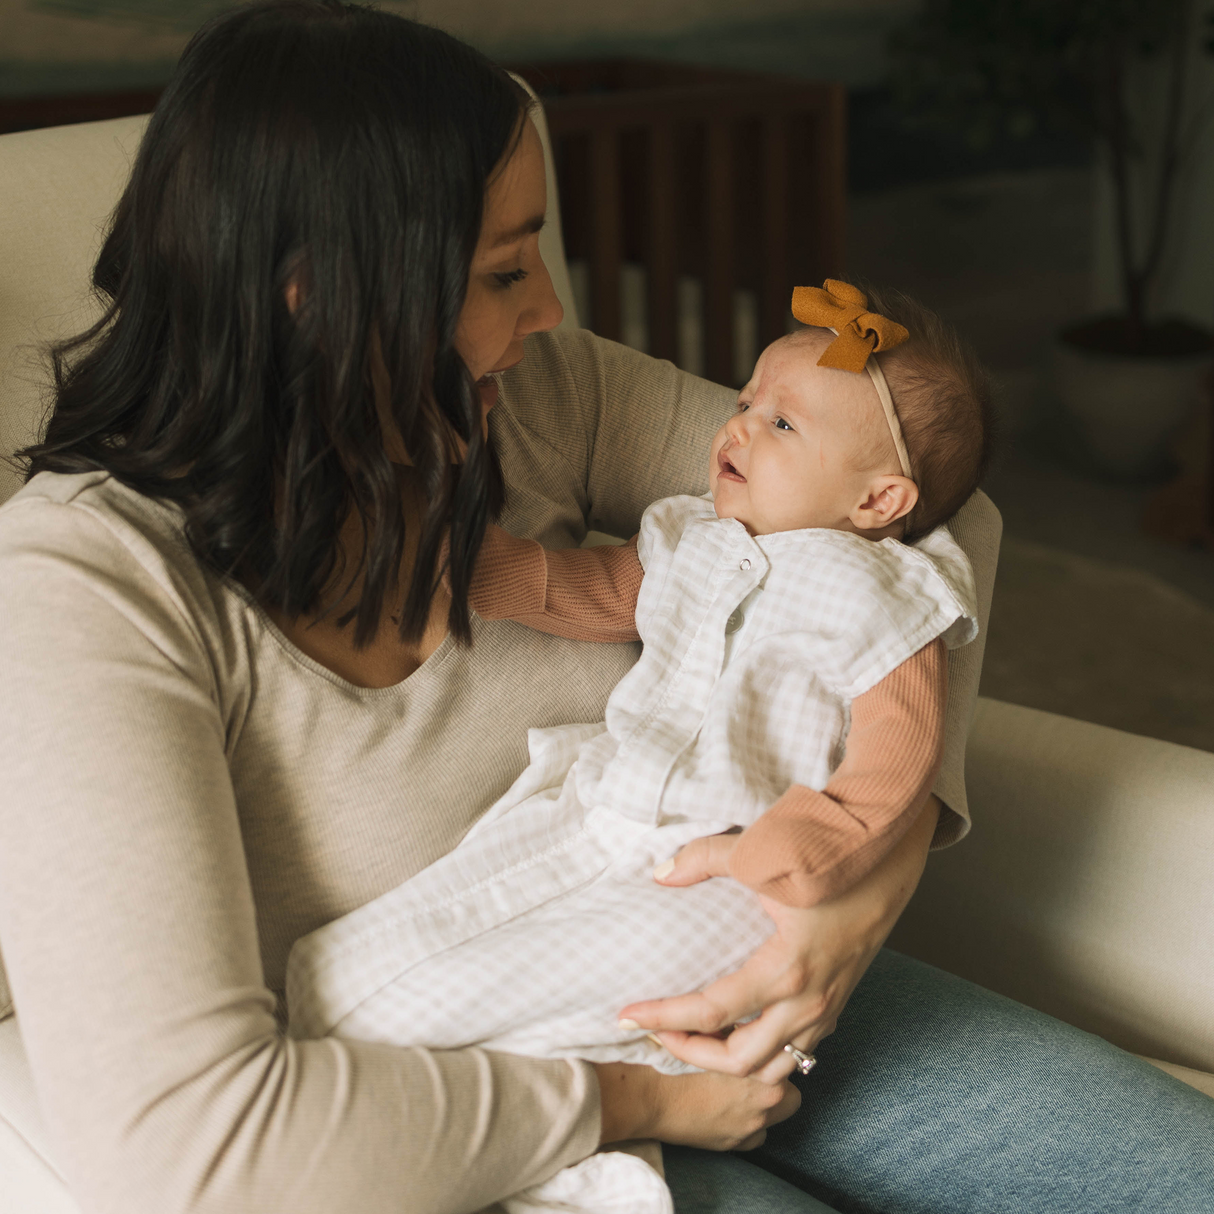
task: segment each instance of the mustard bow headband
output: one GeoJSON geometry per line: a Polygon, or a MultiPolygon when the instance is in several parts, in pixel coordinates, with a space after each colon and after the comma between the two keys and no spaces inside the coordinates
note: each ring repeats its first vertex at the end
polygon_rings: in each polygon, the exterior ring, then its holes
{"type": "Polygon", "coordinates": [[[868,309],[867,296],[857,288],[845,282],[827,279],[822,287],[794,287],[791,307],[794,318],[804,324],[829,329],[837,335],[818,360],[818,365],[858,373],[867,370],[881,402],[904,476],[911,479],[910,462],[900,423],[886,379],[876,359],[869,357],[875,352],[894,348],[910,338],[906,328],[868,309]]]}

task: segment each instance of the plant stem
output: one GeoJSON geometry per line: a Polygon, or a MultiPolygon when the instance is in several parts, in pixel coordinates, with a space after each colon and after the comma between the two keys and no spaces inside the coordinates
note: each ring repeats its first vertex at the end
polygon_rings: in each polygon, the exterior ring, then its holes
{"type": "Polygon", "coordinates": [[[1191,28],[1193,5],[1192,0],[1182,0],[1174,32],[1168,86],[1168,98],[1163,133],[1163,145],[1158,173],[1156,204],[1148,250],[1140,272],[1144,293],[1147,285],[1157,273],[1165,245],[1174,192],[1180,161],[1180,130],[1182,122],[1189,54],[1189,33],[1191,28]]]}
{"type": "Polygon", "coordinates": [[[1139,347],[1143,339],[1144,318],[1141,279],[1136,271],[1133,242],[1132,204],[1129,170],[1129,137],[1125,95],[1125,62],[1127,49],[1124,38],[1112,38],[1106,48],[1106,78],[1107,136],[1113,182],[1117,243],[1128,322],[1128,336],[1131,346],[1139,347]]]}

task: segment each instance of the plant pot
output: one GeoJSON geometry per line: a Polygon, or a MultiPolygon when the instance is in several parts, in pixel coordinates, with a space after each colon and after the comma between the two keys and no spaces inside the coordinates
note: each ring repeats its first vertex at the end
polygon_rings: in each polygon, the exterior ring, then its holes
{"type": "Polygon", "coordinates": [[[1183,322],[1166,322],[1140,335],[1139,352],[1129,353],[1132,344],[1126,338],[1127,323],[1122,318],[1106,318],[1070,327],[1060,333],[1053,350],[1053,381],[1056,398],[1073,422],[1096,468],[1122,480],[1155,477],[1168,463],[1168,444],[1199,403],[1202,378],[1212,362],[1214,343],[1208,333],[1183,322]]]}

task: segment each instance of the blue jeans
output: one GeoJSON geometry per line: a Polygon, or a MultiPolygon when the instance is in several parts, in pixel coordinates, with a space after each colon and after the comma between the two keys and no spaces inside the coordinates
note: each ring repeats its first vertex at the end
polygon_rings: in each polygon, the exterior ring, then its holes
{"type": "Polygon", "coordinates": [[[1214,1209],[1214,1101],[1098,1038],[903,955],[885,949],[854,993],[835,1033],[818,1046],[819,1067],[798,1083],[805,1099],[797,1115],[771,1130],[763,1147],[743,1157],[672,1149],[668,1168],[677,1214],[800,1214],[824,1207],[800,1204],[805,1192],[846,1214],[1118,1214],[1134,1210],[1159,1214],[1210,1214],[1214,1209]]]}

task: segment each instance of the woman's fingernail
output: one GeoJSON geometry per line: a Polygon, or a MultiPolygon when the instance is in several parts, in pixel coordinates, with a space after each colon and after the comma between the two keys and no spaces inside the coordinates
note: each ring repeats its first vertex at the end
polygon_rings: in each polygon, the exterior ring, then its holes
{"type": "Polygon", "coordinates": [[[640,1029],[639,1024],[633,1020],[628,1018],[621,1018],[618,1022],[618,1026],[621,1030],[628,1031],[635,1031],[640,1029]]]}
{"type": "Polygon", "coordinates": [[[669,859],[654,868],[652,874],[655,879],[659,880],[663,879],[669,875],[674,871],[675,865],[674,859],[669,859]]]}
{"type": "Polygon", "coordinates": [[[647,1033],[646,1036],[653,1044],[665,1050],[664,1044],[658,1036],[653,1033],[647,1033]]]}

